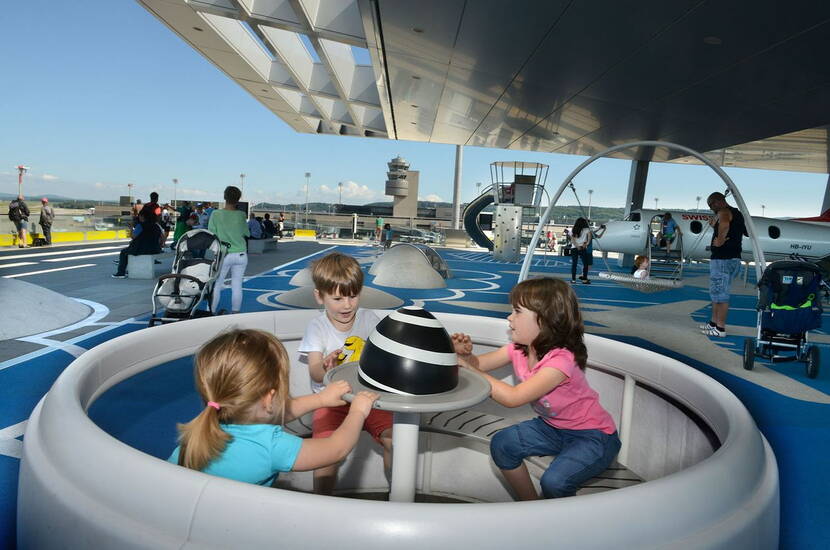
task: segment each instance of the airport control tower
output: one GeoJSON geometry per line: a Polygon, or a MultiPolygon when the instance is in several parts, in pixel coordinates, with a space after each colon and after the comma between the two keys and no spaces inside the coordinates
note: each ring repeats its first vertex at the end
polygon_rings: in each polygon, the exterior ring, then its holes
{"type": "Polygon", "coordinates": [[[388,168],[385,194],[393,197],[393,217],[413,218],[417,216],[419,171],[409,171],[409,163],[399,155],[387,163],[388,168]]]}

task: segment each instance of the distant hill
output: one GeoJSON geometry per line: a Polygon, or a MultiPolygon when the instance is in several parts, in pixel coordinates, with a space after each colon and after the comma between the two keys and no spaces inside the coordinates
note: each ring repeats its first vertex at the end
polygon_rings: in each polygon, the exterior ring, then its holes
{"type": "MultiPolygon", "coordinates": [[[[417,208],[425,208],[448,207],[452,207],[452,203],[448,202],[419,201],[418,202],[417,208]]],[[[368,203],[364,206],[376,206],[391,207],[394,203],[391,201],[379,201],[377,202],[368,203]]]]}
{"type": "MultiPolygon", "coordinates": [[[[587,206],[580,207],[576,205],[560,205],[553,208],[552,217],[556,223],[572,224],[579,216],[587,217],[587,206]]],[[[101,204],[102,202],[89,199],[78,199],[59,195],[47,194],[45,195],[54,206],[68,208],[87,208],[101,204]]],[[[591,206],[591,217],[593,221],[599,224],[612,220],[622,220],[624,209],[607,207],[591,206]]],[[[258,209],[289,212],[304,212],[306,207],[305,203],[279,203],[261,202],[253,206],[258,209]]],[[[308,210],[314,212],[326,212],[337,203],[315,202],[308,202],[308,210]]],[[[418,208],[452,207],[452,203],[444,202],[418,201],[418,208]]],[[[378,201],[370,203],[364,206],[379,206],[392,207],[392,201],[378,201]]],[[[0,201],[7,202],[16,198],[16,194],[0,193],[0,201]]],[[[42,195],[25,195],[28,203],[38,203],[42,195]]],[[[103,201],[104,205],[117,205],[118,201],[103,201]]],[[[466,202],[461,204],[462,211],[466,206],[466,202]]]]}
{"type": "MultiPolygon", "coordinates": [[[[34,201],[38,201],[45,196],[50,202],[55,201],[70,201],[79,200],[59,195],[48,194],[44,195],[38,195],[26,194],[24,191],[24,197],[27,202],[34,201]]],[[[0,193],[0,201],[10,201],[17,198],[17,194],[4,193],[0,193]]],[[[97,203],[101,201],[93,201],[97,203]]]]}

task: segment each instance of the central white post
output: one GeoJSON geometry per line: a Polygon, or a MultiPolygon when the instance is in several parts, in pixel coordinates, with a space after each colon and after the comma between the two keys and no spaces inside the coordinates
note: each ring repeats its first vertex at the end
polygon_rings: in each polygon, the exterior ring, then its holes
{"type": "Polygon", "coordinates": [[[420,413],[404,412],[394,412],[393,429],[393,454],[391,483],[389,500],[396,502],[413,502],[415,495],[416,471],[418,456],[418,440],[420,417],[420,413]]]}

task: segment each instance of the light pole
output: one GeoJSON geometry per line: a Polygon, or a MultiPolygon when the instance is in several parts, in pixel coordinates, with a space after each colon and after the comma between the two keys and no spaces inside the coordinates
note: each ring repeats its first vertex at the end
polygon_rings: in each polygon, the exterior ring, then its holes
{"type": "Polygon", "coordinates": [[[177,194],[177,188],[178,180],[177,178],[173,178],[172,180],[174,188],[174,192],[173,203],[175,209],[178,205],[177,204],[176,198],[177,194]]]}
{"type": "Polygon", "coordinates": [[[591,215],[592,199],[593,189],[589,189],[588,192],[589,199],[588,208],[588,221],[592,220],[591,219],[591,215]]]}
{"type": "Polygon", "coordinates": [[[657,197],[654,198],[655,206],[655,210],[656,210],[660,209],[658,208],[659,198],[657,197]]]}
{"type": "Polygon", "coordinates": [[[701,196],[696,196],[696,210],[699,211],[699,205],[701,198],[701,196]]]}
{"type": "Polygon", "coordinates": [[[762,217],[764,217],[765,205],[763,204],[761,205],[762,213],[762,217]]]}
{"type": "Polygon", "coordinates": [[[128,197],[129,201],[131,204],[132,206],[132,189],[134,186],[134,184],[133,183],[129,183],[127,184],[128,190],[128,197]]]}
{"type": "Polygon", "coordinates": [[[339,193],[339,200],[338,204],[341,205],[342,205],[342,193],[343,183],[342,181],[338,183],[339,193]]]}
{"type": "Polygon", "coordinates": [[[18,165],[17,168],[19,173],[18,184],[18,196],[22,195],[23,175],[29,168],[25,166],[21,165],[18,165]]]}
{"type": "Polygon", "coordinates": [[[308,200],[309,189],[311,173],[309,172],[305,172],[306,183],[305,194],[306,195],[305,200],[305,218],[304,222],[307,226],[308,220],[308,215],[309,211],[308,200]]]}
{"type": "Polygon", "coordinates": [[[477,191],[476,192],[476,196],[479,196],[480,194],[480,190],[482,183],[480,182],[476,182],[476,187],[477,191]]]}
{"type": "Polygon", "coordinates": [[[243,195],[244,193],[244,178],[246,177],[244,173],[241,173],[239,177],[240,177],[240,195],[243,195]]]}

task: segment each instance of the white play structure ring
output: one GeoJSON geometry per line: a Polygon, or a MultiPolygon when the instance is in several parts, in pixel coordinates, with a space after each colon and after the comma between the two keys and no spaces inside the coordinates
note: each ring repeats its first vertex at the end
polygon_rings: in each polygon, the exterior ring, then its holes
{"type": "MultiPolygon", "coordinates": [[[[660,395],[691,411],[713,430],[721,444],[715,453],[673,473],[628,488],[572,498],[519,503],[501,502],[470,505],[394,503],[327,497],[244,484],[184,469],[153,457],[117,441],[92,422],[85,412],[92,402],[110,387],[146,369],[193,353],[204,341],[229,326],[266,329],[290,344],[301,338],[303,326],[319,312],[306,310],[265,312],[200,319],[137,331],[99,345],[72,362],[37,407],[29,420],[20,472],[18,507],[18,541],[20,548],[249,548],[278,546],[284,548],[499,548],[556,546],[564,548],[778,548],[779,513],[778,471],[773,453],[744,406],[723,386],[692,368],[658,354],[599,337],[586,336],[592,371],[612,373],[596,386],[627,440],[619,460],[633,469],[660,454],[643,448],[637,437],[666,422],[663,414],[653,414],[660,395]],[[649,402],[653,412],[636,420],[649,402]]],[[[499,346],[507,340],[504,320],[436,313],[450,332],[464,330],[483,347],[499,346]]]]}

